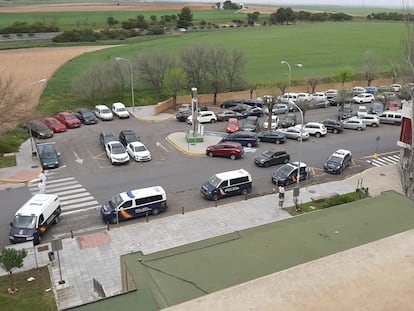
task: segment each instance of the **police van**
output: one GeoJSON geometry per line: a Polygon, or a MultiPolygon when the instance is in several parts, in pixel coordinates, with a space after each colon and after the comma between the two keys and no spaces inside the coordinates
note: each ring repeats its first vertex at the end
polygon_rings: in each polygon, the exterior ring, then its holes
{"type": "Polygon", "coordinates": [[[41,241],[42,234],[53,224],[57,223],[59,220],[59,216],[61,212],[60,202],[58,196],[51,194],[34,194],[16,213],[13,222],[9,224],[11,227],[9,234],[9,239],[11,243],[17,243],[31,241],[38,245],[41,241]]]}
{"type": "Polygon", "coordinates": [[[167,210],[166,194],[164,189],[160,186],[155,186],[151,187],[133,190],[128,190],[127,192],[123,192],[113,196],[111,200],[103,204],[101,208],[101,215],[105,223],[116,223],[120,221],[131,219],[137,217],[148,215],[156,215],[167,210]]]}
{"type": "Polygon", "coordinates": [[[221,198],[235,195],[240,194],[246,195],[247,193],[251,191],[252,185],[252,178],[250,173],[243,169],[239,169],[237,170],[229,171],[213,175],[208,181],[202,184],[201,189],[201,195],[205,198],[211,200],[217,200],[221,198]]]}

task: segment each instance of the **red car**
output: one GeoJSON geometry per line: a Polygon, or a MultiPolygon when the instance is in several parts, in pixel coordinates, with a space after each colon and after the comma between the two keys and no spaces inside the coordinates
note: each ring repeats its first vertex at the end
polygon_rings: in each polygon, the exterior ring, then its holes
{"type": "Polygon", "coordinates": [[[226,126],[226,132],[228,133],[232,133],[238,131],[239,131],[239,120],[236,118],[230,118],[226,126]]]}
{"type": "Polygon", "coordinates": [[[54,133],[66,132],[67,129],[66,126],[59,121],[55,118],[51,117],[46,117],[48,118],[44,118],[42,121],[49,129],[53,130],[54,133]]]}
{"type": "Polygon", "coordinates": [[[56,119],[62,123],[68,128],[76,128],[80,127],[81,123],[80,120],[75,117],[72,113],[68,112],[61,112],[56,115],[56,119]]]}
{"type": "Polygon", "coordinates": [[[223,142],[216,144],[217,145],[208,146],[206,150],[206,154],[211,157],[215,156],[222,157],[228,157],[233,160],[240,158],[243,156],[244,152],[242,145],[240,143],[232,142],[223,142]]]}

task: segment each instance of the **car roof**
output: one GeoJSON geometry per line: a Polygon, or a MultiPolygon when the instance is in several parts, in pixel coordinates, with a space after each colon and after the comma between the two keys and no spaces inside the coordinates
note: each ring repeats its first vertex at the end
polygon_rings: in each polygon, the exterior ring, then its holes
{"type": "Polygon", "coordinates": [[[222,144],[229,145],[235,147],[240,147],[241,145],[240,143],[228,141],[223,141],[225,142],[220,142],[217,144],[216,145],[222,144]]]}
{"type": "Polygon", "coordinates": [[[343,157],[348,154],[351,154],[351,151],[344,149],[339,149],[335,151],[332,155],[340,156],[343,157]]]}
{"type": "Polygon", "coordinates": [[[145,145],[141,142],[135,141],[133,142],[131,142],[128,144],[134,147],[143,146],[145,145]]]}

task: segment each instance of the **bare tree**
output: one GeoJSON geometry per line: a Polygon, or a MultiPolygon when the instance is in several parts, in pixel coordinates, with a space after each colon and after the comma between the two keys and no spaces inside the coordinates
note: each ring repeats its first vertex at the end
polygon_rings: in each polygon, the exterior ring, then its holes
{"type": "Polygon", "coordinates": [[[339,82],[341,82],[342,88],[344,88],[344,84],[352,79],[352,70],[349,68],[341,68],[339,72],[337,77],[339,82]]]}
{"type": "Polygon", "coordinates": [[[375,80],[377,72],[376,60],[374,58],[372,54],[368,53],[367,53],[365,57],[364,73],[364,77],[367,82],[367,86],[370,86],[373,80],[374,81],[375,80]]]}
{"type": "Polygon", "coordinates": [[[224,89],[226,79],[225,78],[225,69],[228,64],[228,60],[229,60],[227,51],[223,48],[210,48],[207,54],[208,68],[209,77],[211,82],[211,85],[213,89],[213,105],[217,105],[217,95],[221,89],[224,89]]]}
{"type": "Polygon", "coordinates": [[[186,76],[185,71],[181,68],[171,68],[165,72],[164,83],[164,87],[167,93],[168,92],[173,98],[173,103],[174,109],[176,106],[176,99],[178,92],[184,89],[186,85],[186,76]]]}
{"type": "Polygon", "coordinates": [[[234,49],[231,53],[230,52],[229,59],[227,65],[224,69],[227,77],[227,81],[229,86],[230,91],[233,91],[237,81],[239,82],[239,85],[243,84],[243,80],[242,73],[244,69],[246,62],[245,56],[244,55],[242,51],[234,49]]]}
{"type": "Polygon", "coordinates": [[[281,92],[281,94],[284,94],[287,88],[288,84],[288,82],[284,81],[278,81],[276,82],[276,86],[281,92]]]}
{"type": "Polygon", "coordinates": [[[308,82],[311,88],[311,93],[315,93],[316,86],[317,86],[320,81],[319,78],[315,77],[312,77],[308,79],[308,82]]]}
{"type": "Polygon", "coordinates": [[[166,71],[174,67],[176,61],[174,56],[169,53],[159,50],[157,51],[150,51],[139,55],[136,62],[140,75],[141,80],[149,84],[155,91],[157,99],[159,100],[163,87],[164,79],[166,71]]]}
{"type": "Polygon", "coordinates": [[[183,50],[181,54],[181,60],[183,68],[187,74],[187,78],[191,87],[196,87],[201,94],[204,86],[203,82],[208,80],[208,65],[209,67],[208,54],[209,48],[204,45],[194,45],[183,50]]]}
{"type": "Polygon", "coordinates": [[[305,120],[306,116],[306,112],[311,109],[311,101],[303,99],[298,99],[295,104],[302,110],[303,116],[303,122],[305,125],[306,121],[305,120]]]}
{"type": "Polygon", "coordinates": [[[19,122],[29,117],[29,113],[27,107],[27,102],[30,96],[29,92],[25,89],[20,88],[18,82],[12,78],[4,74],[0,74],[0,111],[3,111],[0,114],[0,135],[7,130],[12,128],[19,122]]]}

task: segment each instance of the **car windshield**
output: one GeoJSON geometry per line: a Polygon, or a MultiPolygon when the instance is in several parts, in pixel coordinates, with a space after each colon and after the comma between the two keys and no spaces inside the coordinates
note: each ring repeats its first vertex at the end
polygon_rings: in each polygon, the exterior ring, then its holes
{"type": "Polygon", "coordinates": [[[72,115],[66,115],[63,117],[67,120],[73,120],[76,118],[72,115]]]}
{"type": "Polygon", "coordinates": [[[137,138],[135,134],[131,133],[127,133],[126,135],[125,133],[125,139],[128,141],[132,141],[137,140],[137,138]]]}
{"type": "Polygon", "coordinates": [[[51,119],[53,120],[50,120],[50,124],[53,125],[58,125],[61,123],[57,120],[55,119],[51,119]]]}
{"type": "Polygon", "coordinates": [[[15,219],[14,220],[13,225],[16,229],[17,228],[34,229],[36,226],[36,216],[28,216],[16,215],[15,219]]]}
{"type": "Polygon", "coordinates": [[[134,149],[135,152],[140,152],[148,150],[144,147],[146,146],[135,146],[134,149]]]}
{"type": "Polygon", "coordinates": [[[288,165],[283,165],[285,166],[280,167],[278,170],[279,175],[284,176],[288,176],[289,174],[292,170],[292,166],[288,165]]]}
{"type": "Polygon", "coordinates": [[[101,113],[110,113],[110,110],[108,109],[103,109],[102,108],[101,113]]]}
{"type": "Polygon", "coordinates": [[[42,152],[41,154],[41,158],[46,159],[51,159],[56,157],[56,153],[52,152],[42,152]]]}
{"type": "Polygon", "coordinates": [[[337,156],[332,155],[329,159],[330,162],[336,163],[340,163],[342,162],[342,158],[337,156]]]}
{"type": "Polygon", "coordinates": [[[265,157],[269,157],[268,158],[272,157],[273,153],[273,151],[269,150],[265,151],[261,154],[265,157]]]}
{"type": "Polygon", "coordinates": [[[86,111],[84,113],[83,111],[83,116],[86,117],[93,117],[94,116],[92,112],[86,111]]]}
{"type": "Polygon", "coordinates": [[[126,111],[126,109],[122,107],[117,109],[119,111],[126,111]]]}
{"type": "Polygon", "coordinates": [[[115,154],[120,154],[125,153],[125,151],[122,145],[120,144],[114,144],[112,147],[112,153],[115,154]]]}
{"type": "Polygon", "coordinates": [[[230,126],[237,126],[237,122],[231,121],[227,124],[230,126]]]}
{"type": "Polygon", "coordinates": [[[222,181],[218,178],[216,177],[218,176],[212,176],[208,182],[208,183],[214,187],[218,187],[218,186],[221,182],[222,181]]]}
{"type": "Polygon", "coordinates": [[[123,201],[120,195],[118,194],[114,196],[113,196],[111,200],[109,201],[109,205],[113,208],[115,209],[116,207],[120,206],[120,205],[123,201]]]}

